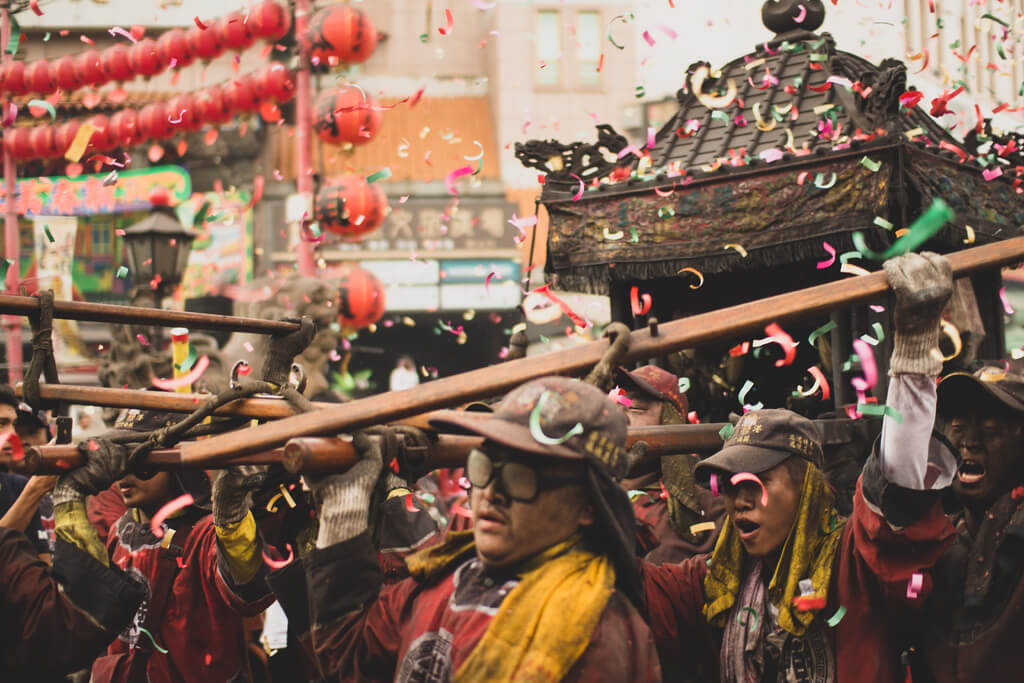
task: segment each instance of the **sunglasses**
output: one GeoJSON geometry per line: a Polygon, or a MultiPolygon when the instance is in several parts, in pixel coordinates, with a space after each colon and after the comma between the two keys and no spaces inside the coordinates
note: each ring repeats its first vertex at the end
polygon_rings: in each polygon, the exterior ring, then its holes
{"type": "Polygon", "coordinates": [[[496,481],[503,494],[512,500],[527,503],[533,502],[542,491],[555,489],[574,484],[581,484],[585,481],[581,472],[574,474],[556,474],[543,471],[538,467],[527,464],[519,460],[505,459],[496,460],[480,449],[473,449],[468,455],[465,471],[471,485],[480,488],[486,488],[492,481],[496,481]]]}

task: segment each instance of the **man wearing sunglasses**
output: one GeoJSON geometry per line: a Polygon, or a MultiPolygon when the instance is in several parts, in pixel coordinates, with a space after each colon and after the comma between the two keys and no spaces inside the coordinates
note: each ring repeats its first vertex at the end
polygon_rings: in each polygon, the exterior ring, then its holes
{"type": "Polygon", "coordinates": [[[439,427],[485,438],[467,459],[466,475],[471,485],[472,531],[450,532],[441,544],[406,557],[410,577],[384,588],[369,528],[371,496],[382,469],[379,443],[362,434],[353,442],[364,458],[346,473],[309,481],[321,515],[316,550],[302,558],[303,572],[284,581],[284,569],[270,580],[291,622],[311,641],[322,671],[329,680],[476,681],[528,678],[538,681],[583,680],[660,681],[660,669],[651,636],[637,609],[642,604],[630,502],[618,483],[628,466],[624,450],[627,423],[624,413],[597,388],[576,380],[552,377],[531,381],[509,394],[492,414],[446,411],[431,422],[439,427]]]}

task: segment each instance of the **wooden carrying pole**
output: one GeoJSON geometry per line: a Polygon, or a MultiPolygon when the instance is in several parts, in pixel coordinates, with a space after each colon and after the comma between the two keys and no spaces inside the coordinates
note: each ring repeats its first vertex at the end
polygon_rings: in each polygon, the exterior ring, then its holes
{"type": "MultiPolygon", "coordinates": [[[[250,454],[226,457],[205,467],[196,460],[186,461],[181,458],[180,447],[154,450],[143,459],[140,469],[163,470],[217,468],[244,464],[263,465],[281,463],[289,472],[314,474],[344,471],[360,458],[349,441],[338,437],[299,437],[288,440],[284,447],[250,454]]],[[[647,457],[681,453],[712,453],[722,446],[722,438],[718,435],[724,424],[710,423],[694,425],[667,425],[629,428],[628,445],[640,440],[648,444],[647,457]]],[[[24,459],[14,460],[9,457],[0,457],[0,466],[25,474],[56,474],[84,465],[84,459],[76,445],[49,445],[26,448],[24,459]]],[[[484,441],[481,437],[441,434],[431,448],[424,466],[429,469],[462,467],[471,449],[479,446],[484,441]]]]}
{"type": "MultiPolygon", "coordinates": [[[[299,330],[299,324],[290,322],[138,307],[59,300],[55,300],[53,317],[57,319],[169,327],[184,327],[194,330],[225,331],[265,334],[285,334],[299,330]]],[[[35,297],[0,294],[0,314],[28,315],[39,311],[39,300],[35,297]]]]}
{"type": "MultiPolygon", "coordinates": [[[[600,361],[609,344],[605,338],[568,349],[510,361],[444,378],[401,391],[394,391],[267,423],[254,428],[180,445],[182,461],[200,463],[215,462],[230,454],[239,455],[263,451],[282,445],[294,436],[333,435],[501,394],[529,380],[549,375],[580,375],[600,361]]],[[[877,299],[886,295],[888,286],[884,272],[879,271],[766,298],[661,324],[655,336],[646,328],[632,332],[630,347],[622,362],[626,363],[662,355],[725,338],[760,332],[771,322],[787,322],[823,314],[836,309],[877,299]]],[[[956,278],[1024,260],[1024,236],[948,254],[956,278]]]]}

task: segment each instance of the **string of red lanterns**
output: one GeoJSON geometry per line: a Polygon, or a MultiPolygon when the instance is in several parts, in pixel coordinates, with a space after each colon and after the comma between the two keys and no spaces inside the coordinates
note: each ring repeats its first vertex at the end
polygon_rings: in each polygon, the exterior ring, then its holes
{"type": "MultiPolygon", "coordinates": [[[[275,62],[257,74],[246,74],[225,84],[213,85],[196,92],[181,94],[166,102],[149,103],[140,109],[127,108],[110,115],[96,114],[84,120],[96,128],[85,154],[110,151],[120,146],[129,147],[151,140],[164,140],[182,132],[193,132],[207,125],[224,124],[239,113],[253,113],[266,101],[285,103],[295,96],[295,75],[283,65],[275,62]]],[[[83,121],[74,119],[58,125],[43,125],[15,128],[5,139],[6,148],[15,160],[39,158],[49,159],[62,156],[73,141],[83,121]]]]}
{"type": "Polygon", "coordinates": [[[157,39],[143,38],[132,45],[118,44],[100,51],[91,49],[76,56],[66,55],[55,60],[40,59],[28,64],[22,61],[14,61],[0,70],[0,91],[17,97],[33,93],[45,96],[60,90],[68,92],[87,86],[98,88],[108,83],[130,81],[138,77],[150,78],[168,69],[189,66],[195,59],[212,60],[228,50],[241,52],[251,46],[256,40],[277,41],[287,34],[291,26],[291,16],[285,8],[272,0],[265,0],[250,11],[247,17],[236,11],[210,24],[204,31],[197,26],[186,30],[175,28],[165,32],[157,39]]]}

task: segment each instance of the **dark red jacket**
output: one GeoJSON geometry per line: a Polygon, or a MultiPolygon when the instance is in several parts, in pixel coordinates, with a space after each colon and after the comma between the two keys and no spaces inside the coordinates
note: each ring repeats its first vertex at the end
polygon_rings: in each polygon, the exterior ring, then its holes
{"type": "Polygon", "coordinates": [[[57,541],[54,572],[38,558],[37,550],[21,532],[0,527],[0,678],[5,681],[31,681],[35,683],[59,679],[64,674],[86,667],[129,622],[143,598],[142,587],[120,571],[105,567],[74,545],[57,541]]]}
{"type": "Polygon", "coordinates": [[[716,542],[726,515],[725,507],[720,498],[714,498],[706,489],[698,489],[698,498],[705,515],[701,517],[693,513],[693,523],[710,522],[716,524],[715,529],[691,535],[692,539],[682,538],[671,524],[667,502],[660,491],[646,491],[633,497],[632,501],[634,513],[638,522],[646,525],[657,542],[656,546],[644,555],[644,559],[656,565],[681,562],[696,555],[711,552],[716,542]]]}
{"type": "MultiPolygon", "coordinates": [[[[933,584],[928,568],[933,566],[951,540],[953,529],[937,501],[941,492],[905,490],[885,482],[879,468],[868,462],[854,496],[854,513],[845,526],[832,574],[827,606],[819,612],[817,622],[823,622],[844,606],[846,614],[834,629],[821,624],[835,663],[838,683],[904,683],[907,671],[900,661],[900,653],[910,644],[908,625],[922,607],[933,584]],[[907,584],[915,572],[923,573],[924,585],[917,600],[907,600],[907,584]],[[903,527],[898,533],[892,529],[886,517],[903,527]]],[[[709,555],[702,555],[677,565],[655,566],[644,562],[643,569],[650,627],[657,642],[666,680],[680,680],[687,676],[700,680],[718,680],[722,630],[710,626],[701,612],[705,602],[704,583],[709,555]]],[[[814,647],[805,646],[802,650],[812,652],[814,647]]]]}
{"type": "Polygon", "coordinates": [[[920,671],[915,667],[915,683],[972,683],[979,681],[1008,681],[1024,679],[1024,538],[1024,497],[1008,492],[990,507],[976,534],[971,536],[963,519],[957,526],[957,537],[935,567],[935,590],[929,599],[925,618],[919,621],[923,632],[918,644],[930,671],[920,671]]]}
{"type": "MultiPolygon", "coordinates": [[[[292,625],[305,618],[305,629],[327,680],[380,681],[447,681],[472,652],[508,592],[518,583],[514,572],[499,573],[489,572],[474,558],[461,563],[456,570],[430,583],[408,578],[384,588],[376,551],[367,533],[322,550],[316,550],[288,568],[271,576],[271,583],[292,625]]],[[[622,594],[614,592],[587,647],[564,680],[575,681],[661,681],[661,672],[650,632],[636,610],[622,594]]]]}
{"type": "Polygon", "coordinates": [[[110,530],[108,549],[113,562],[146,585],[147,597],[132,623],[111,645],[106,656],[96,661],[92,671],[93,683],[149,681],[153,683],[205,683],[209,681],[251,681],[242,617],[258,615],[274,601],[265,583],[267,565],[263,566],[250,583],[237,586],[218,556],[218,542],[211,516],[191,507],[183,516],[167,520],[167,525],[176,530],[168,542],[155,538],[148,524],[136,522],[133,509],[126,512],[110,530]],[[148,630],[167,654],[160,652],[140,627],[148,630]]]}

